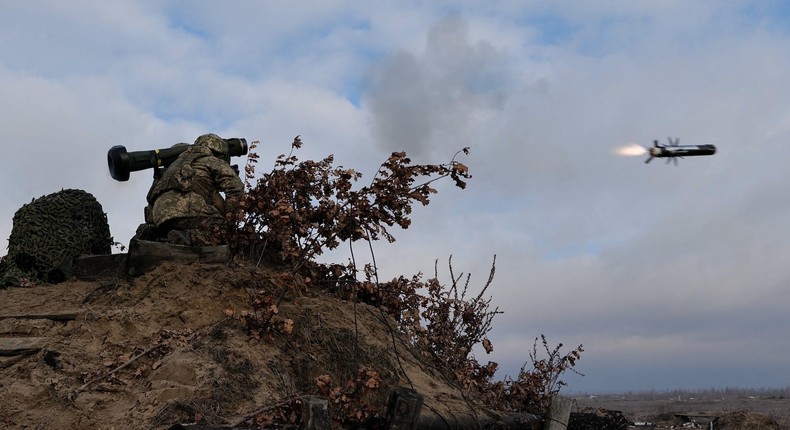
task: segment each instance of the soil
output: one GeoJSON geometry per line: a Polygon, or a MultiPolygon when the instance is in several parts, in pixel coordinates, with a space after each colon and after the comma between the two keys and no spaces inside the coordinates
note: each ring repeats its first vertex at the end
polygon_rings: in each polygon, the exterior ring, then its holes
{"type": "MultiPolygon", "coordinates": [[[[424,409],[443,416],[474,413],[468,398],[409,349],[406,342],[394,335],[394,322],[372,306],[339,300],[316,290],[289,285],[280,274],[266,268],[193,263],[189,265],[165,263],[136,278],[99,279],[94,281],[72,280],[60,284],[0,289],[0,321],[0,337],[43,337],[45,346],[33,354],[0,357],[0,427],[26,429],[113,429],[168,428],[179,423],[222,425],[262,422],[272,419],[274,408],[256,416],[253,411],[308,394],[325,394],[335,388],[335,395],[359,375],[363,375],[362,403],[354,410],[382,416],[389,394],[394,387],[411,387],[424,397],[424,409]],[[263,290],[284,298],[277,308],[276,320],[280,328],[262,336],[250,332],[246,319],[257,291],[263,290]],[[61,321],[48,318],[10,318],[6,316],[55,314],[76,313],[76,318],[61,321]]],[[[341,417],[340,408],[348,398],[329,395],[332,418],[341,417]]],[[[286,421],[297,422],[295,406],[286,421]]]]}

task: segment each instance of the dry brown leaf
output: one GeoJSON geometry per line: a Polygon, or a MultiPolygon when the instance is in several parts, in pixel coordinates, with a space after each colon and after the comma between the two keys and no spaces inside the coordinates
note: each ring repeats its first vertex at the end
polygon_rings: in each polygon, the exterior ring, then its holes
{"type": "Polygon", "coordinates": [[[380,381],[376,378],[371,378],[366,382],[365,386],[370,389],[375,389],[379,388],[380,384],[380,381]]]}
{"type": "Polygon", "coordinates": [[[486,338],[485,337],[482,341],[482,344],[486,352],[486,353],[490,354],[493,350],[493,348],[492,344],[490,340],[486,338]]]}
{"type": "Polygon", "coordinates": [[[294,326],[293,320],[289,319],[287,319],[283,321],[283,331],[287,334],[291,334],[293,331],[293,324],[294,326]]]}

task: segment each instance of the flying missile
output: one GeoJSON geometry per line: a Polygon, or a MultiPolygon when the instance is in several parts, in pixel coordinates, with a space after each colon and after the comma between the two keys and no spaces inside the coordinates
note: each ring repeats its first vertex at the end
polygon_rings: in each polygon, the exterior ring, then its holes
{"type": "Polygon", "coordinates": [[[677,166],[677,158],[683,158],[689,156],[702,156],[713,155],[716,151],[716,147],[710,144],[696,145],[679,145],[679,138],[672,139],[671,137],[668,137],[669,145],[659,144],[658,140],[654,140],[654,146],[646,149],[650,157],[644,163],[648,163],[654,158],[667,158],[667,165],[672,159],[677,166]]]}

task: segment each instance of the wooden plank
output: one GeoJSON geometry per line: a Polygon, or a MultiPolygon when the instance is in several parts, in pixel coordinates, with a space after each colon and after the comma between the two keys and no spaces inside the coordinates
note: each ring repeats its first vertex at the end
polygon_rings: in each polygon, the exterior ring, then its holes
{"type": "Polygon", "coordinates": [[[10,338],[0,338],[0,356],[8,356],[33,353],[38,351],[46,345],[48,338],[44,337],[30,337],[18,338],[12,337],[10,338]]]}
{"type": "Polygon", "coordinates": [[[386,417],[386,430],[414,430],[424,402],[424,397],[415,390],[404,387],[397,387],[390,393],[386,417]]]}
{"type": "Polygon", "coordinates": [[[545,430],[566,430],[568,424],[573,403],[572,399],[559,396],[552,397],[552,400],[549,409],[549,416],[544,427],[545,430]]]}
{"type": "Polygon", "coordinates": [[[12,314],[4,315],[0,314],[0,320],[5,319],[46,319],[56,321],[67,321],[74,320],[83,313],[81,311],[71,310],[73,311],[63,311],[52,313],[37,314],[33,313],[27,314],[12,314]]]}
{"type": "Polygon", "coordinates": [[[131,239],[128,257],[128,273],[133,276],[137,276],[149,271],[164,261],[173,261],[186,264],[198,262],[207,263],[219,263],[228,262],[230,253],[227,245],[216,246],[194,247],[142,240],[131,239]]]}
{"type": "Polygon", "coordinates": [[[328,408],[329,401],[325,398],[317,396],[308,396],[302,399],[302,415],[300,428],[303,430],[330,430],[332,421],[331,421],[328,408]]]}
{"type": "Polygon", "coordinates": [[[74,259],[73,264],[73,275],[82,280],[92,280],[110,278],[123,274],[123,268],[127,254],[121,252],[120,254],[100,255],[83,255],[74,259]]]}

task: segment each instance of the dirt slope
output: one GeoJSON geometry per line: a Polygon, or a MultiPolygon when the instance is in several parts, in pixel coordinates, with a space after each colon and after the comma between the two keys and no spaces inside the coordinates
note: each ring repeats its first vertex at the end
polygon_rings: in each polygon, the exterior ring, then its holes
{"type": "MultiPolygon", "coordinates": [[[[390,390],[397,386],[413,387],[425,397],[426,408],[443,415],[470,414],[470,406],[458,390],[410,353],[404,343],[393,338],[390,324],[376,308],[303,291],[284,285],[281,277],[264,269],[201,264],[183,265],[165,263],[141,277],[90,282],[73,280],[62,284],[0,290],[0,331],[0,338],[43,337],[44,347],[31,355],[0,356],[0,428],[63,429],[69,428],[114,429],[167,428],[176,423],[232,424],[254,411],[290,396],[320,392],[316,381],[320,376],[325,392],[336,387],[338,391],[364,367],[375,372],[362,374],[365,385],[362,407],[374,414],[383,409],[390,390]],[[250,301],[257,290],[269,290],[276,296],[288,291],[278,310],[278,321],[292,320],[292,327],[260,340],[249,334],[239,315],[250,308],[250,301]],[[56,314],[65,312],[77,315],[70,320],[7,318],[27,314],[56,314]],[[126,363],[130,363],[109,376],[105,375],[126,363]]],[[[340,399],[330,407],[335,409],[346,400],[340,399]]]]}

